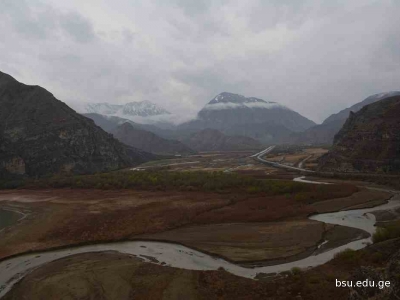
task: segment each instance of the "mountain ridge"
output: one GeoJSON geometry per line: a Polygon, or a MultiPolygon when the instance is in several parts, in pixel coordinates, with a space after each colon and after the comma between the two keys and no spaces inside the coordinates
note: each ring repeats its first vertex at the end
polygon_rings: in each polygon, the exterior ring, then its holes
{"type": "Polygon", "coordinates": [[[241,134],[258,140],[263,143],[275,143],[292,132],[302,131],[316,124],[314,122],[302,116],[298,113],[276,102],[268,101],[253,97],[246,97],[242,95],[224,92],[212,98],[198,113],[197,119],[179,125],[179,129],[184,129],[188,131],[197,131],[209,128],[216,129],[227,135],[236,135],[241,134]]]}
{"type": "Polygon", "coordinates": [[[155,154],[164,155],[175,155],[177,154],[184,155],[194,154],[197,153],[179,141],[175,140],[164,139],[149,131],[136,127],[134,127],[131,123],[126,122],[111,131],[114,137],[124,143],[128,145],[142,150],[148,152],[155,154]]]}
{"type": "Polygon", "coordinates": [[[400,91],[391,91],[389,92],[381,93],[372,95],[357,103],[336,113],[331,115],[325,119],[322,123],[314,126],[304,131],[304,132],[292,134],[291,136],[286,139],[285,143],[300,144],[323,144],[328,145],[332,144],[335,134],[337,134],[345,123],[351,111],[352,112],[357,112],[365,106],[392,96],[400,95],[400,91]]]}
{"type": "Polygon", "coordinates": [[[31,176],[38,177],[61,173],[83,174],[115,170],[135,165],[156,158],[150,154],[122,144],[100,128],[91,120],[78,114],[64,103],[57,99],[49,92],[40,86],[28,85],[19,82],[7,74],[0,72],[0,141],[0,174],[2,178],[24,176],[31,176]]]}
{"type": "Polygon", "coordinates": [[[400,173],[400,95],[398,96],[392,96],[365,106],[359,111],[355,113],[351,112],[342,129],[335,135],[334,144],[331,150],[319,160],[319,169],[323,171],[392,173],[400,173]]]}

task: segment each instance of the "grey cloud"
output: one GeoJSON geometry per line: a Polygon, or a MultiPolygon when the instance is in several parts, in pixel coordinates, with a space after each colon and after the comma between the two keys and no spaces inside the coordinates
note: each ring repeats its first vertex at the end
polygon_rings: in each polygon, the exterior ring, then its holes
{"type": "Polygon", "coordinates": [[[124,40],[128,43],[129,43],[133,42],[135,35],[135,33],[134,32],[130,30],[125,28],[122,32],[122,34],[124,38],[124,40]]]}
{"type": "Polygon", "coordinates": [[[17,33],[23,36],[23,38],[36,39],[45,39],[51,36],[54,31],[56,20],[51,7],[44,5],[38,5],[34,10],[25,0],[3,0],[0,6],[0,14],[4,18],[9,19],[17,33]]]}
{"type": "Polygon", "coordinates": [[[89,21],[77,12],[70,12],[65,14],[56,10],[51,6],[41,1],[29,2],[22,0],[3,0],[0,4],[0,13],[3,17],[8,19],[13,26],[15,31],[24,38],[45,40],[46,39],[51,39],[55,40],[59,38],[58,34],[60,30],[72,38],[77,42],[87,42],[93,40],[95,36],[92,25],[89,21]]]}
{"type": "Polygon", "coordinates": [[[210,1],[208,0],[175,0],[176,4],[184,10],[186,14],[193,15],[205,13],[210,9],[210,1]]]}
{"type": "Polygon", "coordinates": [[[316,121],[321,121],[330,114],[349,106],[372,94],[390,90],[399,90],[400,66],[398,35],[400,6],[394,0],[366,1],[264,0],[185,1],[181,0],[163,1],[138,1],[118,0],[107,2],[70,0],[62,3],[54,0],[31,1],[3,0],[0,4],[0,27],[3,45],[0,49],[0,67],[21,81],[44,86],[62,100],[69,101],[109,102],[122,103],[130,101],[150,100],[175,112],[192,115],[217,94],[223,91],[238,93],[281,103],[316,121]],[[103,21],[105,13],[111,22],[103,21]],[[86,10],[91,5],[97,9],[86,10]]]}
{"type": "Polygon", "coordinates": [[[79,14],[75,12],[70,12],[60,17],[60,25],[62,29],[76,41],[82,43],[90,42],[95,39],[95,35],[92,24],[89,21],[79,14]]]}

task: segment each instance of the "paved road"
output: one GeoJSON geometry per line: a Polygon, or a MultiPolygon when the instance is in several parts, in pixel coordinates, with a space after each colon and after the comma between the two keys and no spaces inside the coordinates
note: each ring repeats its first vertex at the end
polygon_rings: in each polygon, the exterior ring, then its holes
{"type": "Polygon", "coordinates": [[[275,162],[269,161],[262,158],[264,156],[270,152],[276,147],[274,146],[270,146],[264,150],[251,156],[252,157],[254,157],[259,161],[263,163],[277,168],[281,168],[290,170],[303,172],[308,173],[315,173],[315,171],[313,171],[297,167],[290,166],[282,164],[275,162]]]}

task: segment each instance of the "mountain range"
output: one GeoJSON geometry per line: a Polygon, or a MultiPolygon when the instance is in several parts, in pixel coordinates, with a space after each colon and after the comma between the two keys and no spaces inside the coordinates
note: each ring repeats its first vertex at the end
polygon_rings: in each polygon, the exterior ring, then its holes
{"type": "Polygon", "coordinates": [[[49,92],[41,87],[22,84],[7,74],[0,72],[0,178],[27,176],[37,177],[60,173],[68,173],[81,174],[103,172],[129,167],[156,158],[154,155],[123,144],[104,131],[91,120],[77,113],[64,103],[58,100],[49,92]]]}
{"type": "Polygon", "coordinates": [[[182,155],[192,154],[196,151],[231,151],[261,149],[265,144],[286,142],[297,143],[330,143],[335,135],[333,151],[321,161],[321,169],[361,170],[377,170],[390,171],[398,168],[398,161],[390,158],[399,154],[398,137],[398,102],[400,95],[397,91],[373,95],[354,105],[328,117],[322,124],[318,125],[283,105],[262,99],[224,92],[213,98],[198,114],[196,119],[168,129],[148,124],[140,124],[116,115],[145,117],[170,114],[166,111],[147,101],[115,105],[106,103],[90,104],[86,105],[87,110],[92,112],[84,116],[79,114],[41,87],[22,84],[7,74],[0,72],[0,158],[0,177],[31,176],[37,177],[60,173],[69,173],[80,174],[110,171],[127,167],[156,158],[155,154],[182,155]]]}
{"type": "MultiPolygon", "coordinates": [[[[318,125],[290,109],[276,102],[268,101],[253,97],[247,97],[236,94],[224,92],[216,96],[205,105],[198,113],[196,119],[174,126],[164,126],[160,123],[150,124],[140,124],[115,115],[117,111],[121,111],[121,106],[103,103],[96,108],[103,108],[92,111],[104,112],[108,119],[100,123],[108,122],[111,129],[125,122],[129,122],[135,127],[149,131],[163,138],[188,142],[191,136],[205,129],[214,129],[227,136],[242,136],[251,138],[263,144],[302,144],[329,145],[333,143],[334,136],[342,127],[351,111],[356,112],[366,105],[373,103],[391,96],[400,95],[399,91],[393,91],[373,95],[343,110],[328,117],[323,123],[318,125]]],[[[101,126],[107,131],[106,126],[101,126]]]]}
{"type": "Polygon", "coordinates": [[[134,126],[130,122],[125,122],[117,127],[111,131],[114,137],[126,144],[139,149],[156,154],[165,155],[185,155],[194,154],[197,153],[179,141],[166,139],[162,138],[151,132],[134,126]]]}

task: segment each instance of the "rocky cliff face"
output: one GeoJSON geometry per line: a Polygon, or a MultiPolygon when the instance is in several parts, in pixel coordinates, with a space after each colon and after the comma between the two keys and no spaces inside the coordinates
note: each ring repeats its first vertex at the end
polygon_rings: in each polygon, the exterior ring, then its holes
{"type": "Polygon", "coordinates": [[[129,123],[124,123],[112,131],[113,134],[117,139],[126,144],[143,150],[152,153],[166,155],[170,155],[180,154],[182,155],[193,154],[196,152],[191,149],[185,145],[178,141],[165,139],[160,137],[153,133],[139,128],[135,128],[134,126],[129,123]]]}
{"type": "Polygon", "coordinates": [[[80,174],[109,171],[134,165],[152,159],[152,155],[124,145],[95,125],[93,121],[78,114],[46,90],[38,86],[30,86],[20,83],[10,76],[0,72],[0,178],[19,176],[33,176],[37,177],[60,173],[69,173],[80,174]]]}
{"type": "Polygon", "coordinates": [[[321,158],[319,168],[323,171],[356,172],[400,173],[400,96],[393,96],[366,106],[356,113],[351,112],[349,117],[343,127],[335,137],[333,148],[329,153],[321,158]]]}

